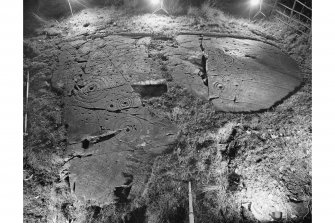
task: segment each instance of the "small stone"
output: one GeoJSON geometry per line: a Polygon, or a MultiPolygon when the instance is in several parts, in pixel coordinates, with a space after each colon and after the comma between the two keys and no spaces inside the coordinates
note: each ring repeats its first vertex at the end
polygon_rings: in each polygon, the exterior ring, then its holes
{"type": "Polygon", "coordinates": [[[227,124],[223,127],[218,130],[217,135],[217,139],[219,144],[222,144],[226,142],[233,133],[234,130],[237,125],[236,123],[232,122],[227,124]]]}
{"type": "Polygon", "coordinates": [[[190,56],[188,59],[191,63],[201,66],[202,66],[202,55],[203,57],[202,53],[195,53],[195,54],[190,56]]]}
{"type": "Polygon", "coordinates": [[[60,31],[55,28],[48,28],[50,29],[45,29],[44,32],[47,36],[57,36],[61,34],[61,31],[60,31]]]}
{"type": "Polygon", "coordinates": [[[242,173],[242,170],[240,168],[236,168],[238,169],[235,169],[235,173],[239,175],[243,174],[242,173]]]}
{"type": "Polygon", "coordinates": [[[261,135],[261,139],[264,140],[268,139],[267,138],[267,134],[266,133],[262,133],[261,135]]]}
{"type": "Polygon", "coordinates": [[[227,144],[220,144],[220,152],[223,153],[227,150],[227,144]]]}
{"type": "Polygon", "coordinates": [[[272,212],[271,215],[272,218],[277,221],[282,219],[282,212],[276,211],[277,212],[272,212]]]}
{"type": "Polygon", "coordinates": [[[56,88],[61,89],[62,89],[66,86],[65,85],[63,82],[60,82],[56,83],[56,88]]]}

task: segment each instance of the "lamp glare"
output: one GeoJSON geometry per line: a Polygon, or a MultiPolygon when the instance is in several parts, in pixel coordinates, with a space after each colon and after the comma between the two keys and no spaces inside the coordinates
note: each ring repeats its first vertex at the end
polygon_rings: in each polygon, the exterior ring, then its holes
{"type": "Polygon", "coordinates": [[[250,4],[253,6],[255,6],[259,4],[260,2],[260,0],[250,0],[250,4]]]}
{"type": "Polygon", "coordinates": [[[151,3],[154,5],[156,5],[160,3],[160,0],[151,0],[151,3]]]}

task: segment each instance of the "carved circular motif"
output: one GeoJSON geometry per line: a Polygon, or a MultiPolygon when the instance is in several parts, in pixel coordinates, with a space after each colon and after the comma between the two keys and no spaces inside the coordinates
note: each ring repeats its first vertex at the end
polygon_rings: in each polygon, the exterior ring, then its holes
{"type": "Polygon", "coordinates": [[[219,82],[215,81],[213,84],[213,87],[218,90],[223,90],[224,88],[223,84],[219,82]]]}
{"type": "Polygon", "coordinates": [[[141,134],[143,126],[140,120],[135,117],[129,116],[121,116],[123,117],[116,118],[113,120],[112,121],[112,129],[115,130],[122,129],[122,131],[118,136],[119,139],[125,142],[132,142],[136,140],[141,134]]]}
{"type": "Polygon", "coordinates": [[[129,108],[136,107],[136,98],[131,96],[132,95],[124,95],[116,94],[114,98],[110,104],[109,105],[109,109],[107,110],[120,110],[129,108]]]}
{"type": "Polygon", "coordinates": [[[79,101],[81,102],[88,103],[92,103],[100,100],[107,96],[107,91],[103,90],[105,89],[112,85],[114,83],[109,82],[107,78],[98,76],[84,81],[82,85],[77,85],[76,88],[77,91],[74,98],[79,101]]]}

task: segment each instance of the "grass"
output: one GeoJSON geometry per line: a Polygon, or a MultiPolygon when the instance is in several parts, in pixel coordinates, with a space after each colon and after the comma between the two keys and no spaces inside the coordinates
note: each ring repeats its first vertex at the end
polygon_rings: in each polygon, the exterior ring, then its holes
{"type": "MultiPolygon", "coordinates": [[[[300,121],[301,115],[293,115],[288,118],[286,112],[268,112],[261,114],[240,115],[219,113],[214,112],[212,108],[204,103],[201,107],[201,102],[176,87],[171,87],[170,92],[173,96],[168,95],[155,107],[155,101],[147,102],[156,109],[162,108],[169,113],[169,106],[177,108],[172,110],[172,116],[183,132],[184,137],[175,148],[174,153],[166,155],[160,159],[156,160],[154,168],[154,179],[168,176],[163,180],[154,180],[154,186],[148,188],[150,192],[148,204],[153,204],[148,208],[154,207],[154,211],[150,211],[151,215],[164,216],[174,210],[168,204],[173,201],[170,194],[175,194],[177,204],[184,204],[183,208],[187,208],[185,201],[187,197],[187,189],[184,183],[175,182],[174,179],[185,181],[191,179],[195,182],[193,191],[196,195],[195,214],[197,220],[201,222],[231,222],[246,220],[240,215],[241,204],[246,196],[259,202],[254,196],[261,192],[267,196],[272,194],[276,200],[272,203],[262,203],[282,208],[281,204],[288,201],[285,196],[287,192],[285,186],[277,184],[282,178],[277,170],[281,168],[288,168],[288,175],[287,183],[300,184],[299,188],[304,188],[303,184],[310,186],[311,179],[310,175],[311,163],[309,151],[311,147],[309,128],[304,120],[305,135],[296,134],[297,129],[303,127],[298,125],[292,128],[292,121],[300,121]],[[171,98],[177,98],[177,103],[171,106],[171,98]],[[255,191],[251,193],[245,191],[244,187],[255,191]],[[300,180],[294,179],[293,175],[300,175],[300,180]],[[276,181],[275,185],[269,187],[269,183],[276,181]],[[276,188],[280,188],[281,192],[277,194],[276,188]],[[257,185],[257,180],[264,183],[257,185]],[[295,136],[287,139],[287,135],[295,136]],[[239,177],[244,180],[239,181],[239,177]]],[[[300,195],[309,203],[311,192],[310,187],[300,195]]]]}
{"type": "MultiPolygon", "coordinates": [[[[62,106],[61,95],[51,89],[49,85],[52,72],[56,65],[57,46],[53,42],[62,37],[46,38],[40,37],[27,38],[24,43],[25,67],[31,71],[31,89],[28,130],[29,134],[24,146],[24,212],[25,222],[67,222],[76,218],[78,222],[133,222],[134,218],[141,219],[145,218],[150,222],[188,222],[188,195],[187,182],[191,179],[194,198],[194,214],[197,222],[253,222],[256,212],[259,218],[269,218],[263,214],[273,211],[270,206],[283,212],[285,218],[295,222],[308,221],[310,214],[309,206],[311,202],[311,61],[311,35],[302,35],[294,29],[276,22],[272,19],[250,22],[244,19],[237,19],[208,5],[204,5],[200,8],[190,7],[185,15],[161,19],[159,27],[155,22],[156,17],[149,14],[134,14],[128,16],[114,8],[92,9],[81,11],[85,18],[99,14],[104,18],[90,21],[89,27],[105,26],[112,29],[111,19],[128,31],[168,32],[179,30],[201,30],[256,36],[272,41],[298,62],[304,75],[304,84],[301,89],[278,106],[263,113],[239,114],[216,112],[211,104],[197,98],[178,85],[169,81],[169,91],[160,98],[144,99],[143,103],[149,108],[162,115],[170,118],[180,129],[182,133],[177,143],[171,146],[170,152],[155,159],[146,188],[143,196],[119,205],[110,205],[101,208],[90,204],[81,204],[70,194],[66,180],[66,167],[63,155],[66,148],[66,130],[62,124],[62,106]],[[299,212],[291,203],[298,199],[303,200],[304,212],[299,212]],[[244,208],[248,202],[252,203],[250,209],[244,208]]],[[[83,29],[87,21],[76,16],[53,23],[54,27],[69,35],[75,34],[74,28],[83,29]]],[[[160,55],[156,55],[158,60],[164,60],[160,55]]]]}
{"type": "Polygon", "coordinates": [[[42,45],[28,39],[24,43],[24,64],[25,70],[30,70],[30,85],[28,113],[28,134],[24,141],[23,155],[24,165],[24,173],[25,179],[23,180],[24,186],[24,216],[25,222],[46,222],[50,216],[50,212],[49,207],[52,202],[51,192],[54,187],[55,182],[59,181],[59,175],[58,170],[63,165],[62,156],[66,146],[66,131],[62,123],[62,105],[61,96],[54,92],[50,88],[50,82],[56,51],[52,48],[47,47],[49,44],[42,45]]]}

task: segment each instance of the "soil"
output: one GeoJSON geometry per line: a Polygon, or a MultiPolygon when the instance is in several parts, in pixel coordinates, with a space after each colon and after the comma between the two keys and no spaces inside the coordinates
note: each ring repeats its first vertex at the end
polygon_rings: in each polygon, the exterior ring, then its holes
{"type": "Polygon", "coordinates": [[[301,35],[272,21],[251,22],[226,15],[220,11],[209,8],[202,8],[207,17],[195,16],[192,11],[187,15],[178,17],[151,14],[133,15],[108,7],[82,10],[71,17],[56,22],[49,22],[36,30],[35,34],[24,39],[24,66],[31,74],[28,113],[28,135],[25,139],[24,158],[24,216],[26,222],[188,222],[188,199],[187,182],[192,180],[194,199],[194,214],[197,222],[240,222],[273,221],[273,212],[281,212],[283,221],[308,222],[311,218],[311,69],[311,36],[301,35]],[[220,63],[232,58],[246,65],[234,65],[227,71],[234,74],[237,68],[244,70],[237,88],[229,87],[226,93],[219,85],[228,86],[233,79],[218,81],[226,67],[220,67],[220,63]],[[146,82],[152,87],[157,82],[166,89],[157,95],[138,93],[131,87],[141,83],[142,93],[146,82]],[[84,145],[83,139],[121,130],[97,143],[84,145]],[[232,105],[217,101],[232,92],[232,105]],[[257,79],[267,75],[267,83],[261,78],[262,85],[251,84],[250,78],[257,79]],[[226,54],[218,51],[224,39],[226,54]],[[204,51],[200,46],[199,38],[203,38],[204,51]],[[226,37],[212,36],[222,32],[226,37]],[[204,64],[204,55],[210,59],[204,64]]]}

